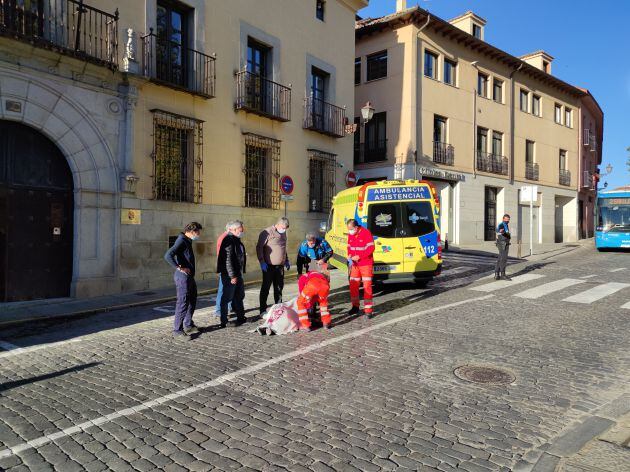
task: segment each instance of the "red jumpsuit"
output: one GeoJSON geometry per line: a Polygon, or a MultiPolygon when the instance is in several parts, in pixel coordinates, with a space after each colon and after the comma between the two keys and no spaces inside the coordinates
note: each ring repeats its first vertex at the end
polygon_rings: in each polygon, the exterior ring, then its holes
{"type": "Polygon", "coordinates": [[[298,283],[300,290],[297,302],[299,320],[302,328],[306,329],[310,327],[311,323],[308,315],[308,311],[315,303],[319,303],[322,323],[325,327],[331,325],[331,316],[328,310],[328,297],[330,289],[330,285],[328,279],[320,273],[316,272],[310,272],[300,278],[298,283]]]}
{"type": "Polygon", "coordinates": [[[372,288],[373,266],[374,262],[373,255],[375,248],[373,236],[367,228],[359,227],[355,235],[348,234],[348,259],[358,255],[359,261],[353,261],[350,270],[349,283],[351,300],[353,307],[360,308],[360,303],[359,288],[361,283],[363,284],[364,294],[364,313],[371,314],[373,310],[373,293],[372,288]]]}

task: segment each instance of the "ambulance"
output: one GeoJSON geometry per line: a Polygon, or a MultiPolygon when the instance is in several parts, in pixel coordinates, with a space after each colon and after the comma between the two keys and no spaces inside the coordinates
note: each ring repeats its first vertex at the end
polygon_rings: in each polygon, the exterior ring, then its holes
{"type": "Polygon", "coordinates": [[[373,235],[375,244],[374,261],[374,281],[412,279],[418,286],[423,286],[434,277],[440,274],[442,266],[441,241],[439,230],[439,198],[433,185],[427,181],[411,180],[387,180],[375,182],[370,182],[341,191],[334,198],[328,221],[322,222],[321,229],[334,251],[334,255],[331,261],[332,265],[347,272],[347,221],[354,218],[363,226],[368,228],[373,235]]]}

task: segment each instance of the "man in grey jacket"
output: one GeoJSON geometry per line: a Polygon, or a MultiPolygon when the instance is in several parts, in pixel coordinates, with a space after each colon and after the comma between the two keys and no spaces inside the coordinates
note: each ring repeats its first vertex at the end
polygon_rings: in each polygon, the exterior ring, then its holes
{"type": "Polygon", "coordinates": [[[260,291],[259,300],[259,306],[260,314],[264,313],[267,308],[267,301],[271,285],[273,285],[274,291],[274,300],[276,304],[282,302],[282,292],[284,284],[284,270],[290,270],[290,265],[287,250],[287,239],[286,232],[289,227],[289,220],[285,217],[280,217],[276,224],[265,229],[260,233],[256,249],[257,255],[263,274],[263,280],[260,291]]]}

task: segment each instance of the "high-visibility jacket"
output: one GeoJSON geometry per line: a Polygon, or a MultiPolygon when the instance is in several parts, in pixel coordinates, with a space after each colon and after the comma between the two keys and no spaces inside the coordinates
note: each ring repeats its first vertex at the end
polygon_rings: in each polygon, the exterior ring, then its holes
{"type": "Polygon", "coordinates": [[[358,266],[363,266],[374,265],[373,255],[375,248],[373,236],[367,228],[363,227],[358,227],[358,231],[353,235],[348,233],[348,258],[352,258],[354,256],[359,256],[359,260],[352,263],[358,266]]]}

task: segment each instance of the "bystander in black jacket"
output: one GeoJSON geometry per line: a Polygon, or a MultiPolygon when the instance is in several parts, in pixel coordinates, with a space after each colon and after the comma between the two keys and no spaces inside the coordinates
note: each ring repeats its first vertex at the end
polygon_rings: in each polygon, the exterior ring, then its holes
{"type": "Polygon", "coordinates": [[[174,244],[166,251],[164,258],[169,265],[176,269],[179,267],[189,269],[191,273],[190,275],[194,277],[195,273],[195,258],[193,249],[192,240],[183,233],[180,233],[174,244]]]}
{"type": "Polygon", "coordinates": [[[232,234],[228,234],[222,241],[219,253],[217,265],[217,273],[228,276],[231,278],[242,277],[245,272],[246,274],[246,255],[245,248],[240,239],[232,234]]]}

